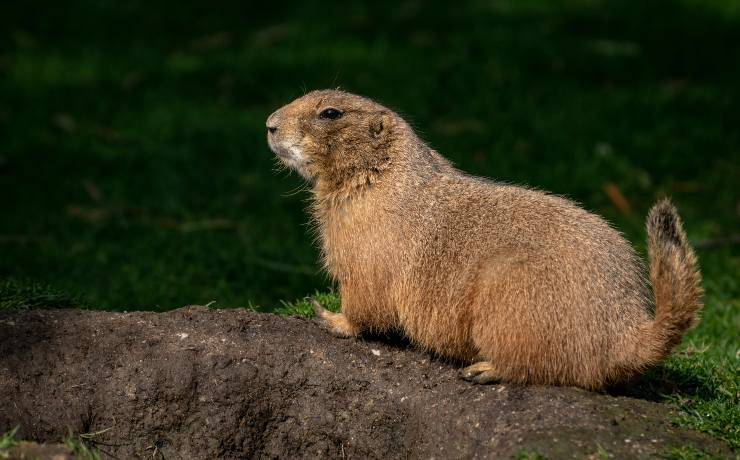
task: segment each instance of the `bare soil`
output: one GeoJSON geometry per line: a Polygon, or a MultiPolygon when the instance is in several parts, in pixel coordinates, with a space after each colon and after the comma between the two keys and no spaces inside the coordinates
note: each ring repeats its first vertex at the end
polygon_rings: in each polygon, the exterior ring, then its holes
{"type": "Polygon", "coordinates": [[[53,444],[70,433],[96,433],[91,442],[107,455],[123,458],[456,458],[513,458],[524,451],[540,453],[550,459],[571,458],[645,458],[686,443],[717,455],[731,455],[726,445],[706,435],[682,429],[671,422],[673,414],[668,405],[636,398],[588,392],[581,389],[501,384],[480,387],[458,379],[458,367],[396,342],[371,339],[360,340],[335,338],[311,320],[235,310],[212,310],[202,307],[189,307],[165,313],[119,313],[73,310],[56,310],[0,313],[0,433],[19,425],[18,438],[53,444]]]}

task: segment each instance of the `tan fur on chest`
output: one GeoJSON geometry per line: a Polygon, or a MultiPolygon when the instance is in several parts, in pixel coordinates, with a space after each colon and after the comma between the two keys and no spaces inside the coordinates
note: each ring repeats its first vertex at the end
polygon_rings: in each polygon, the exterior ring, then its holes
{"type": "Polygon", "coordinates": [[[395,326],[397,317],[393,300],[393,291],[404,275],[399,268],[407,254],[402,250],[404,246],[399,229],[394,229],[393,218],[379,206],[376,190],[368,190],[350,199],[334,203],[326,212],[324,220],[317,218],[324,262],[326,269],[338,283],[343,300],[343,312],[356,323],[364,325],[368,328],[379,332],[389,330],[395,326]],[[388,231],[377,231],[383,227],[388,231]]]}

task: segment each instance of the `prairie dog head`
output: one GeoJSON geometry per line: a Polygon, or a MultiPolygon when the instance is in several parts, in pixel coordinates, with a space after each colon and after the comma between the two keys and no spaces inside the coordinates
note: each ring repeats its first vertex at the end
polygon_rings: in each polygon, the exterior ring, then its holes
{"type": "Polygon", "coordinates": [[[268,143],[271,149],[285,165],[296,170],[309,181],[339,184],[357,179],[365,180],[381,171],[390,161],[390,145],[393,139],[393,133],[400,119],[388,109],[368,99],[338,90],[323,90],[311,92],[282,107],[269,116],[266,123],[268,143]]]}

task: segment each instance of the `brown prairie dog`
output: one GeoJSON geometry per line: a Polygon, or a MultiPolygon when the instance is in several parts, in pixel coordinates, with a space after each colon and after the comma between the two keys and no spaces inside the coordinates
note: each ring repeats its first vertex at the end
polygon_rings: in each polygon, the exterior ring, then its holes
{"type": "Polygon", "coordinates": [[[601,218],[558,196],[466,175],[421,141],[402,117],[371,100],[341,91],[314,91],[275,111],[267,120],[269,145],[283,163],[301,173],[312,185],[311,213],[320,236],[324,266],[338,283],[343,312],[336,314],[317,308],[317,313],[337,335],[355,336],[365,331],[401,330],[414,344],[442,356],[472,364],[461,371],[464,378],[480,383],[498,381],[579,386],[593,390],[630,379],[666,357],[688,329],[697,324],[702,295],[700,272],[675,208],[665,199],[654,206],[648,215],[649,283],[642,263],[627,242],[601,218]]]}

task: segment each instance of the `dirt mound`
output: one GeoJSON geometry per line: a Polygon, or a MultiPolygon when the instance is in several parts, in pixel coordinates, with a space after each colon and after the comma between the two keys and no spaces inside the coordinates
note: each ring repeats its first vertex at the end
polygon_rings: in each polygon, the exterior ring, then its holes
{"type": "Polygon", "coordinates": [[[69,433],[94,433],[98,447],[120,458],[148,457],[183,458],[310,457],[375,458],[501,458],[512,457],[523,451],[544,453],[548,458],[582,458],[607,452],[617,458],[643,457],[688,442],[708,452],[728,453],[725,446],[707,436],[678,428],[669,422],[670,410],[666,405],[625,397],[613,397],[572,388],[530,387],[508,385],[474,386],[457,378],[457,367],[431,359],[424,353],[388,343],[335,338],[309,320],[234,310],[211,310],[201,307],[190,307],[166,313],[118,313],[70,310],[0,313],[0,433],[20,424],[18,438],[55,443],[69,433]]]}

